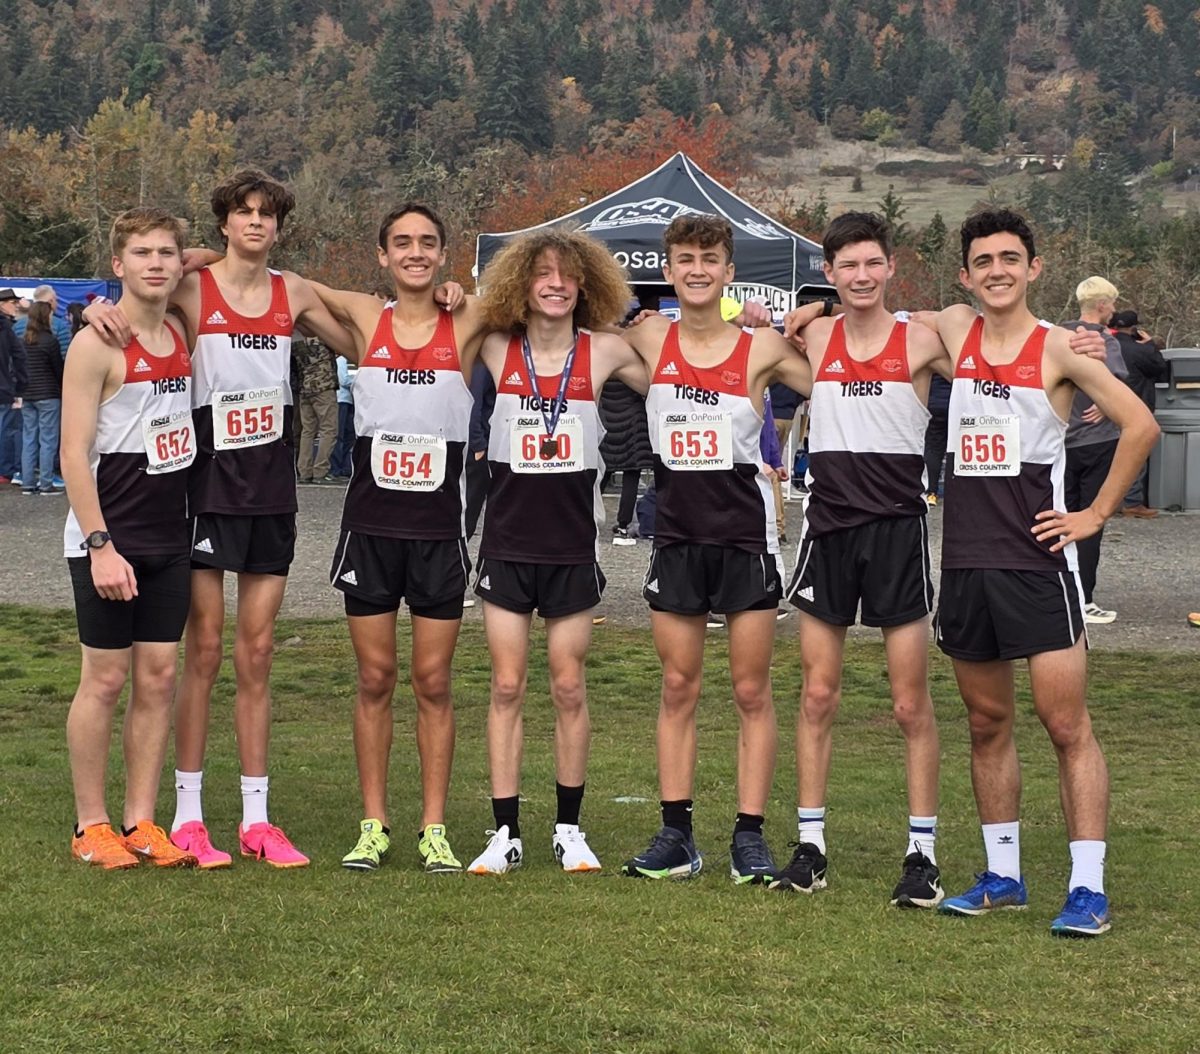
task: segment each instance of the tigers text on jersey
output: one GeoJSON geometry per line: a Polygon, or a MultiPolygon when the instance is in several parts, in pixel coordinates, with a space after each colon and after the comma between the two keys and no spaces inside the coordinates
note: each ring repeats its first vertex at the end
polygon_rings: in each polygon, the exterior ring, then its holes
{"type": "Polygon", "coordinates": [[[930,415],[912,387],[908,361],[906,321],[896,321],[884,348],[870,360],[857,361],[848,353],[843,316],[836,318],[825,355],[814,379],[810,413],[808,489],[811,494],[805,510],[805,532],[815,536],[883,518],[926,515],[924,439],[930,415]]]}
{"type": "Polygon", "coordinates": [[[354,387],[355,438],[352,473],[343,508],[342,529],[383,537],[423,540],[444,540],[462,537],[465,494],[464,458],[473,399],[463,378],[451,313],[440,310],[434,334],[422,348],[400,348],[393,333],[394,302],[387,303],[358,369],[354,387]]]}
{"type": "Polygon", "coordinates": [[[562,376],[537,376],[537,394],[531,389],[519,335],[510,338],[500,379],[497,383],[488,454],[491,475],[480,548],[480,558],[539,564],[593,564],[598,558],[598,532],[605,516],[598,484],[604,468],[598,448],[604,436],[591,379],[591,333],[581,329],[554,436],[548,436],[544,417],[552,415],[562,376]]]}
{"type": "Polygon", "coordinates": [[[733,547],[754,553],[779,552],[771,486],[762,470],[760,447],[762,420],[747,391],[747,370],[753,330],[743,329],[732,352],[724,362],[710,367],[695,367],[685,359],[679,346],[678,322],[670,325],[645,403],[654,456],[657,499],[654,543],[656,547],[682,542],[733,547]]]}
{"type": "Polygon", "coordinates": [[[297,510],[292,433],[293,400],[290,383],[291,337],[294,325],[282,274],[270,270],[272,300],[265,314],[251,319],[239,314],[225,301],[209,268],[200,270],[200,312],[194,354],[194,413],[199,450],[189,481],[190,512],[247,515],[289,513],[297,510]]]}
{"type": "MultiPolygon", "coordinates": [[[[124,556],[164,556],[188,553],[187,507],[188,469],[197,453],[192,419],[191,394],[192,365],[183,338],[172,328],[175,349],[167,356],[153,356],[134,338],[124,350],[125,374],[121,388],[99,405],[90,461],[103,517],[116,549],[124,556]]],[[[64,555],[70,558],[88,555],[80,546],[85,536],[72,508],[68,515],[64,532],[64,555]]]]}
{"type": "Polygon", "coordinates": [[[983,317],[978,317],[965,339],[955,370],[949,407],[942,565],[944,569],[996,569],[1046,571],[1077,570],[1075,543],[1054,554],[1048,550],[1054,540],[1038,541],[1031,532],[1037,512],[1065,508],[1064,487],[1066,422],[1058,416],[1042,384],[1043,350],[1050,323],[1039,322],[1012,363],[989,365],[982,353],[983,317]]]}

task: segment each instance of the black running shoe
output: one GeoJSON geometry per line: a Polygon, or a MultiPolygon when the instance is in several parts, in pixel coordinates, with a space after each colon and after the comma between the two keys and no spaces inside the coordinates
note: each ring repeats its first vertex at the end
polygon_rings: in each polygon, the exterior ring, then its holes
{"type": "Polygon", "coordinates": [[[731,864],[730,869],[731,877],[736,884],[753,884],[770,885],[777,872],[776,864],[762,832],[742,831],[734,834],[730,849],[731,864]]]}
{"type": "Polygon", "coordinates": [[[810,894],[826,887],[827,858],[815,844],[807,842],[791,842],[788,846],[795,846],[795,851],[790,862],[769,884],[769,889],[776,890],[796,891],[810,894]]]}
{"type": "Polygon", "coordinates": [[[622,865],[622,873],[630,877],[689,879],[698,875],[702,867],[702,858],[695,846],[692,837],[675,828],[664,826],[653,837],[647,849],[622,865]]]}
{"type": "Polygon", "coordinates": [[[892,893],[891,905],[906,908],[935,908],[944,898],[944,891],[940,885],[940,869],[918,850],[907,855],[903,863],[902,877],[892,893]]]}

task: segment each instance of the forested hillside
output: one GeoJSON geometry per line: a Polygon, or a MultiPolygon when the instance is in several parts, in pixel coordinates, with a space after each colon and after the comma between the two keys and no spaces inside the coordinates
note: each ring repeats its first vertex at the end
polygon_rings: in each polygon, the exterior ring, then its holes
{"type": "MultiPolygon", "coordinates": [[[[205,190],[213,175],[238,162],[255,162],[294,182],[304,204],[287,234],[290,259],[338,280],[371,281],[371,262],[363,252],[377,214],[398,197],[429,198],[445,210],[456,238],[454,268],[465,278],[465,237],[483,226],[505,229],[535,222],[618,186],[681,147],[720,178],[752,172],[755,159],[836,139],[926,146],[952,157],[1034,155],[1067,168],[1044,183],[1032,179],[1025,203],[1039,220],[1063,231],[1077,225],[1070,201],[1102,199],[1122,224],[1145,223],[1136,198],[1187,179],[1200,163],[1200,2],[1191,0],[1014,0],[1005,3],[950,0],[420,0],[168,0],[115,4],[97,0],[0,0],[0,206],[0,269],[83,274],[105,266],[104,233],[112,213],[140,199],[170,202],[211,238],[205,190]]],[[[822,221],[821,203],[813,200],[786,218],[811,226],[822,221]]],[[[1163,231],[1144,234],[1138,262],[1147,262],[1163,231]]]]}

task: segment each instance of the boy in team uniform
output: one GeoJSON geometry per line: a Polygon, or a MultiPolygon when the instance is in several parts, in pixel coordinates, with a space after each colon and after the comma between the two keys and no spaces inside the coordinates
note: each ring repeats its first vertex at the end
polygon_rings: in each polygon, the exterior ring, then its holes
{"type": "Polygon", "coordinates": [[[1145,405],[1100,362],[1072,353],[1066,331],[1037,320],[1026,304],[1027,287],[1042,271],[1030,229],[1023,218],[1007,210],[988,210],[969,217],[962,227],[962,281],[979,302],[981,313],[961,304],[922,319],[937,331],[955,363],[950,404],[941,582],[935,625],[938,646],[951,657],[970,723],[972,778],[988,863],[971,889],[940,904],[943,913],[973,917],[999,908],[1023,908],[1028,899],[1019,856],[1020,771],[1014,736],[1013,659],[1027,660],[1034,706],[1055,747],[1072,865],[1066,902],[1050,928],[1055,935],[1096,936],[1111,927],[1104,877],[1108,799],[1108,772],[1086,708],[1086,633],[1075,543],[1094,535],[1118,509],[1159,431],[1145,405]],[[1084,391],[1121,432],[1109,474],[1091,506],[1075,512],[1064,511],[1065,431],[1075,388],[1084,391]]]}
{"type": "Polygon", "coordinates": [[[826,887],[825,811],[834,719],[840,700],[846,629],[856,621],[860,604],[862,623],[882,628],[895,717],[905,737],[910,822],[902,876],[892,895],[893,905],[932,908],[943,898],[934,848],[938,792],[939,744],[927,673],[929,617],[933,599],[925,502],[924,438],[929,416],[925,403],[933,371],[950,376],[950,360],[934,332],[896,317],[885,306],[886,287],[896,268],[888,230],[881,216],[848,212],[832,222],[824,237],[825,273],[837,289],[845,314],[812,319],[823,305],[807,305],[788,315],[788,330],[802,327],[813,372],[807,500],[797,562],[787,595],[800,610],[800,641],[804,678],[797,724],[798,843],[791,862],[776,877],[771,888],[809,893],[826,887]]]}
{"type": "Polygon", "coordinates": [[[625,333],[652,376],[647,404],[657,492],[654,547],[643,592],[650,605],[652,629],[663,672],[657,739],[663,825],[647,848],[622,866],[629,877],[688,878],[698,874],[703,864],[691,831],[696,742],[696,711],[701,685],[707,613],[727,614],[731,678],[738,717],[738,810],[731,846],[731,875],[737,883],[770,883],[777,871],[761,829],[776,756],[777,731],[771,693],[770,667],[782,573],[770,483],[762,469],[759,450],[764,389],[777,380],[807,396],[813,379],[807,361],[773,329],[741,330],[721,319],[721,289],[733,279],[733,238],[730,223],[716,216],[692,215],[675,218],[664,235],[668,261],[663,273],[679,298],[681,318],[677,324],[655,315],[625,333]]]}
{"type": "MultiPolygon", "coordinates": [[[[348,357],[360,365],[355,383],[355,439],[352,476],[346,493],[340,535],[331,566],[331,584],[344,593],[348,626],[358,665],[354,739],[364,810],[357,843],[341,862],[351,870],[375,870],[391,848],[387,806],[387,773],[393,734],[392,700],[397,678],[396,622],[400,603],[407,600],[412,617],[410,678],[417,705],[417,740],[422,782],[422,820],[417,842],[424,869],[429,873],[462,871],[446,835],[445,816],[455,736],[450,667],[461,624],[469,565],[465,537],[465,460],[472,400],[468,383],[486,326],[478,299],[470,296],[453,315],[435,300],[436,275],[446,260],[445,224],[428,206],[408,202],[385,217],[379,232],[378,261],[394,282],[397,296],[383,305],[374,296],[311,285],[335,317],[350,331],[354,345],[348,357]]],[[[462,295],[454,286],[453,302],[462,295]]]]}
{"type": "Polygon", "coordinates": [[[145,861],[161,867],[196,865],[196,856],[174,846],[153,816],[170,727],[178,646],[188,612],[189,584],[186,471],[197,453],[190,402],[191,364],[181,328],[165,319],[169,297],[181,279],[186,224],[164,210],[142,206],[117,216],[111,232],[112,267],[124,287],[119,306],[139,334],[117,350],[88,327],[76,335],[66,360],[61,458],[71,507],[64,532],[64,551],[71,575],[82,656],[81,679],[68,715],[67,733],[77,812],[72,851],[75,859],[107,869],[124,869],[145,861]],[[105,780],[114,712],[132,667],[132,683],[124,726],[126,795],[120,835],[112,829],[105,802],[105,780]]]}
{"type": "MultiPolygon", "coordinates": [[[[208,869],[229,866],[231,856],[213,846],[201,811],[202,775],[212,690],[223,658],[224,572],[239,576],[234,665],[237,682],[235,722],[242,775],[243,819],[238,831],[241,854],[281,868],[305,866],[309,861],[267,817],[267,760],[271,713],[270,680],[275,624],[294,551],[296,502],[290,376],[291,332],[300,325],[340,352],[349,348],[349,338],[298,274],[268,270],[267,257],[296,201],[288,189],[259,170],[247,169],[236,172],[212,191],[211,206],[227,242],[227,255],[181,281],[170,301],[183,318],[194,353],[193,411],[199,453],[190,473],[192,593],[176,722],[176,809],[171,839],[208,869]]],[[[93,303],[84,313],[89,322],[112,340],[127,342],[130,327],[118,309],[93,303]]]]}
{"type": "Polygon", "coordinates": [[[495,829],[486,847],[467,869],[474,874],[503,874],[521,865],[524,850],[518,820],[524,701],[533,610],[545,620],[551,696],[555,707],[556,820],[551,847],[564,871],[578,873],[601,870],[579,824],[590,738],[584,671],[596,607],[606,584],[598,563],[598,538],[605,514],[598,485],[604,469],[599,447],[604,434],[596,400],[605,382],[613,378],[644,394],[648,381],[641,358],[617,335],[592,329],[617,322],[630,300],[622,271],[605,248],[583,234],[546,231],[514,241],[488,266],[484,303],[491,332],[480,354],[497,387],[488,455],[491,476],[475,591],[481,597],[492,668],[488,736],[495,829]]]}

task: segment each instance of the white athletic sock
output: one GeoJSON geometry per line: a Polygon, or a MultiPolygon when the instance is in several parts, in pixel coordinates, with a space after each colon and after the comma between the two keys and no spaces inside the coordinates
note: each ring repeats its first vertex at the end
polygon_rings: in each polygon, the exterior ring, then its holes
{"type": "Polygon", "coordinates": [[[268,787],[268,776],[254,777],[241,775],[241,790],[243,801],[243,814],[242,827],[249,828],[252,824],[269,822],[267,809],[268,787]]]}
{"type": "Polygon", "coordinates": [[[928,858],[930,862],[936,865],[935,847],[937,816],[915,816],[909,815],[907,855],[917,851],[928,858]]]}
{"type": "Polygon", "coordinates": [[[826,851],[825,832],[825,821],[826,807],[818,808],[798,808],[798,840],[802,843],[810,843],[815,845],[823,855],[826,851]]]}
{"type": "Polygon", "coordinates": [[[1106,842],[1093,840],[1070,841],[1069,846],[1072,863],[1072,868],[1068,888],[1068,892],[1078,887],[1083,886],[1097,893],[1104,893],[1104,871],[1106,848],[1106,842]]]}
{"type": "Polygon", "coordinates": [[[1019,881],[1021,876],[1020,861],[1019,820],[1009,823],[985,824],[981,826],[987,859],[987,870],[1001,876],[1019,881]]]}
{"type": "Polygon", "coordinates": [[[187,772],[175,769],[176,810],[171,829],[173,833],[186,823],[196,821],[203,823],[201,796],[203,771],[187,772]]]}

